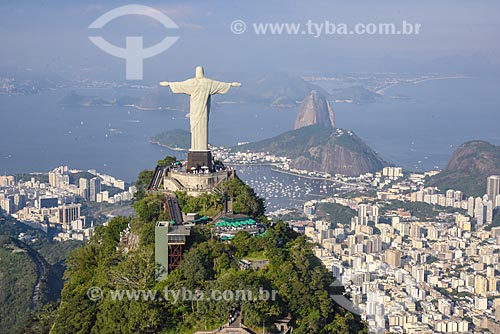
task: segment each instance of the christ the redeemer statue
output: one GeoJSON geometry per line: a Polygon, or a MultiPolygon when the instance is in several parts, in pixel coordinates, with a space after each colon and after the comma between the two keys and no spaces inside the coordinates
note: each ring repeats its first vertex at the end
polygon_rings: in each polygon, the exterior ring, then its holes
{"type": "Polygon", "coordinates": [[[170,86],[172,92],[190,95],[190,118],[191,140],[191,147],[190,151],[208,151],[208,125],[210,109],[210,103],[211,95],[218,94],[224,94],[228,92],[231,87],[238,87],[242,84],[237,82],[228,83],[216,81],[205,77],[202,66],[197,66],[195,78],[188,79],[182,82],[170,82],[164,81],[159,83],[162,86],[170,86]]]}

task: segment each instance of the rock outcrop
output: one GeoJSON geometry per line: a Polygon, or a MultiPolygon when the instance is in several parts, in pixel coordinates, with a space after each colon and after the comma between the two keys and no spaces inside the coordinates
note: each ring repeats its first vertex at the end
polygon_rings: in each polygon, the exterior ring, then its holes
{"type": "Polygon", "coordinates": [[[500,175],[500,146],[496,146],[488,142],[476,140],[467,142],[457,148],[444,171],[430,179],[427,185],[439,187],[442,190],[453,189],[462,191],[469,196],[483,196],[486,191],[486,182],[488,175],[500,175]]]}
{"type": "Polygon", "coordinates": [[[285,156],[291,159],[290,167],[301,169],[324,172],[332,174],[342,174],[350,176],[357,176],[364,173],[377,171],[388,165],[383,159],[351,131],[317,125],[313,125],[286,132],[269,139],[236,147],[237,150],[246,151],[268,152],[280,156],[285,156]]]}
{"type": "Polygon", "coordinates": [[[333,110],[329,102],[320,92],[313,90],[303,101],[300,107],[295,123],[295,129],[313,125],[319,125],[325,127],[335,127],[335,119],[333,110]]]}

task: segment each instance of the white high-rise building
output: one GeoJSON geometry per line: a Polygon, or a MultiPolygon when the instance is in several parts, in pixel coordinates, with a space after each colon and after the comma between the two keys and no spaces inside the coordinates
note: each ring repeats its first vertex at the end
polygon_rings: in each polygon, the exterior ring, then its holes
{"type": "Polygon", "coordinates": [[[379,207],[376,205],[372,205],[370,208],[370,219],[376,224],[378,224],[379,220],[379,207]]]}
{"type": "Polygon", "coordinates": [[[392,179],[395,179],[403,176],[403,171],[401,167],[384,167],[382,173],[383,176],[388,177],[392,179]]]}
{"type": "Polygon", "coordinates": [[[85,200],[89,200],[90,196],[89,180],[88,182],[88,180],[84,178],[80,178],[79,181],[79,195],[85,199],[85,200]]]}
{"type": "Polygon", "coordinates": [[[89,200],[94,202],[97,201],[97,194],[101,192],[101,183],[99,178],[95,177],[89,181],[89,200]]]}
{"type": "Polygon", "coordinates": [[[487,191],[488,199],[493,201],[497,198],[495,197],[500,194],[500,176],[498,175],[492,175],[494,176],[489,176],[487,179],[487,191]]]}
{"type": "Polygon", "coordinates": [[[454,200],[455,192],[454,190],[450,189],[446,191],[446,198],[449,199],[454,200]]]}
{"type": "Polygon", "coordinates": [[[359,204],[358,209],[358,216],[361,224],[363,225],[367,223],[368,217],[367,218],[368,205],[364,204],[359,204]]]}
{"type": "Polygon", "coordinates": [[[479,197],[478,196],[475,200],[474,207],[474,217],[476,218],[478,226],[484,224],[486,215],[486,211],[485,207],[483,203],[483,199],[479,197]]]}
{"type": "Polygon", "coordinates": [[[467,211],[469,216],[474,217],[474,202],[475,204],[474,196],[473,198],[472,196],[468,198],[467,205],[467,211]]]}
{"type": "Polygon", "coordinates": [[[475,299],[474,304],[474,308],[477,310],[486,310],[487,308],[487,298],[485,297],[476,296],[475,299]]]}
{"type": "Polygon", "coordinates": [[[487,224],[491,224],[493,220],[493,212],[494,208],[493,201],[489,200],[485,203],[486,210],[486,214],[485,221],[487,224]]]}

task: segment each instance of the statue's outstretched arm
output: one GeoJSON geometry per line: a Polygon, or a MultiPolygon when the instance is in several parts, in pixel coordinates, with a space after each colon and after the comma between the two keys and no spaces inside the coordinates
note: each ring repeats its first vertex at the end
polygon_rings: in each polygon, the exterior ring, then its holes
{"type": "Polygon", "coordinates": [[[163,81],[159,83],[162,86],[169,86],[172,93],[179,94],[190,94],[193,88],[193,80],[195,79],[190,79],[180,82],[173,82],[163,81]]]}
{"type": "Polygon", "coordinates": [[[242,84],[239,82],[232,82],[231,85],[233,87],[240,87],[242,84]]]}

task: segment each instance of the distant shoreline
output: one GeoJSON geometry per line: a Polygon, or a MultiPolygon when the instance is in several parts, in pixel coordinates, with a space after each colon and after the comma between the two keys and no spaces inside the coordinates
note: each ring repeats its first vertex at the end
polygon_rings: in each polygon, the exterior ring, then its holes
{"type": "Polygon", "coordinates": [[[397,85],[406,84],[418,84],[429,81],[443,80],[464,79],[470,79],[474,77],[466,76],[444,76],[442,77],[425,78],[421,79],[415,79],[407,81],[401,81],[384,85],[380,88],[374,90],[374,92],[379,94],[384,95],[386,89],[393,87],[397,85]]]}
{"type": "Polygon", "coordinates": [[[339,181],[331,178],[321,177],[306,175],[292,172],[284,170],[280,168],[271,168],[272,171],[276,172],[290,175],[304,178],[311,179],[315,180],[328,181],[336,183],[339,183],[339,181]]]}
{"type": "Polygon", "coordinates": [[[178,151],[187,152],[188,150],[188,149],[176,147],[172,147],[168,145],[164,144],[161,143],[152,139],[150,141],[151,144],[157,145],[161,147],[167,148],[173,151],[178,151]]]}
{"type": "Polygon", "coordinates": [[[139,110],[146,111],[164,110],[168,110],[175,111],[184,112],[184,110],[175,108],[167,107],[153,107],[147,108],[149,107],[143,107],[133,104],[127,104],[122,106],[132,108],[139,110]]]}

